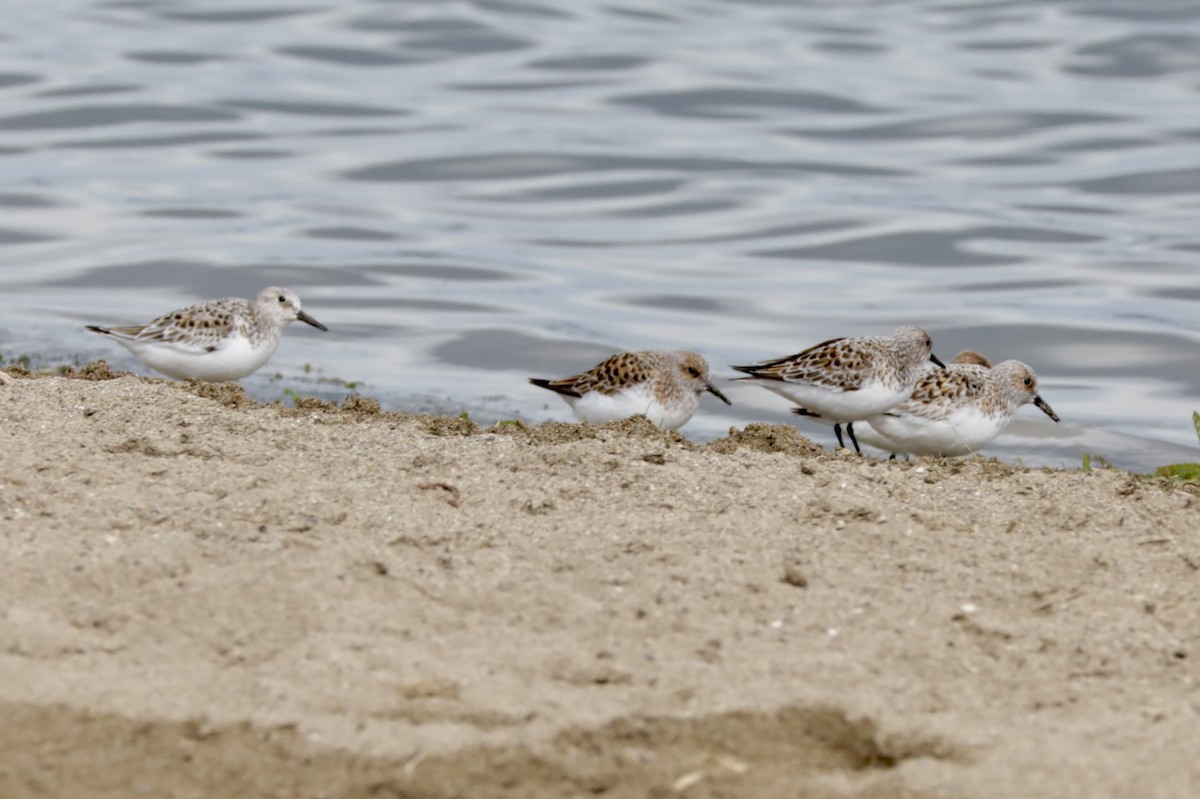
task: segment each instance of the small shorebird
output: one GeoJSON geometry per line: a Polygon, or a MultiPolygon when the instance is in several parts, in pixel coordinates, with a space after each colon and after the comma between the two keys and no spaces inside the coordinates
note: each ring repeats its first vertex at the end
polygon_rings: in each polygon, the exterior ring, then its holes
{"type": "Polygon", "coordinates": [[[216,382],[237,380],[254,372],[266,363],[277,349],[284,328],[297,319],[325,331],[326,327],[301,309],[299,297],[289,289],[268,287],[254,299],[226,298],[185,307],[162,316],[145,325],[110,327],[88,325],[87,329],[110,337],[126,348],[144,365],[169,377],[216,382]]]}
{"type": "Polygon", "coordinates": [[[991,367],[968,363],[953,363],[944,370],[928,370],[916,384],[909,399],[886,412],[866,420],[872,429],[892,445],[879,448],[914,455],[960,456],[974,453],[998,437],[1021,406],[1032,403],[1057,423],[1061,420],[1039,394],[1036,374],[1027,364],[1011,359],[991,367]]]}
{"type": "MultiPolygon", "coordinates": [[[[893,460],[899,454],[907,454],[892,441],[875,430],[868,421],[862,420],[855,432],[856,439],[863,444],[892,453],[893,460]]],[[[992,365],[987,358],[976,351],[964,350],[955,355],[945,368],[950,369],[956,364],[974,364],[988,368],[992,365]]],[[[920,385],[922,380],[931,373],[942,371],[943,369],[927,362],[922,365],[922,377],[918,379],[916,386],[920,385]]],[[[793,413],[822,422],[827,421],[804,408],[793,408],[793,413]]]]}
{"type": "Polygon", "coordinates": [[[840,446],[845,447],[840,426],[844,423],[855,451],[861,453],[853,428],[853,423],[884,412],[908,398],[927,360],[941,366],[942,362],[933,355],[931,338],[923,328],[905,325],[888,336],[831,339],[796,354],[754,364],[731,367],[750,376],[737,380],[747,380],[781,395],[798,404],[806,414],[832,424],[840,446]]]}
{"type": "Polygon", "coordinates": [[[642,414],[662,430],[676,430],[688,421],[698,408],[700,393],[708,391],[729,405],[729,400],[709,382],[709,364],[697,353],[689,351],[641,351],[616,354],[584,373],[556,380],[530,378],[531,384],[557,392],[571,407],[578,420],[598,424],[642,414]]]}

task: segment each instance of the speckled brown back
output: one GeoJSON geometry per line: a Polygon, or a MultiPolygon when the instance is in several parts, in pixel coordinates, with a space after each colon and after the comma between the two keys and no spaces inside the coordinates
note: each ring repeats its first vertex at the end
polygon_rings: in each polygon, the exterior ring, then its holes
{"type": "Polygon", "coordinates": [[[584,373],[555,380],[533,380],[536,385],[565,394],[579,396],[594,391],[603,394],[614,394],[626,387],[650,380],[661,356],[653,352],[628,352],[615,354],[584,373]]]}

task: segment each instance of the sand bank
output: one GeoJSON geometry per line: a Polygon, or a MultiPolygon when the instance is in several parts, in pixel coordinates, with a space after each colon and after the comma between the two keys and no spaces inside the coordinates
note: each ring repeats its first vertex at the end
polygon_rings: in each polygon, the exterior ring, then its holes
{"type": "Polygon", "coordinates": [[[887,462],[822,451],[788,427],[755,426],[702,447],[635,421],[600,428],[555,424],[480,429],[465,420],[381,413],[370,399],[289,409],[257,405],[231,386],[191,386],[123,375],[115,379],[19,378],[0,386],[0,708],[0,795],[50,797],[207,796],[612,797],[1191,797],[1200,793],[1196,730],[1200,728],[1200,510],[1196,495],[1114,471],[1027,470],[987,460],[887,462]]]}

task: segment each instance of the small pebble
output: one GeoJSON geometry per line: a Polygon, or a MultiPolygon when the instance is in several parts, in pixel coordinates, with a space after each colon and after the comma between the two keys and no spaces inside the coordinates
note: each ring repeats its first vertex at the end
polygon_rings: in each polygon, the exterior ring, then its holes
{"type": "Polygon", "coordinates": [[[783,580],[786,584],[801,588],[808,587],[808,579],[802,568],[800,561],[794,558],[786,558],[784,564],[784,573],[783,580]]]}

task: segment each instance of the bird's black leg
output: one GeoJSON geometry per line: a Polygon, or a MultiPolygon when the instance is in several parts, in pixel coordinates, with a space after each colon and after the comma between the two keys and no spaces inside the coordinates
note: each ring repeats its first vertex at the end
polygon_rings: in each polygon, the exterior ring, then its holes
{"type": "Polygon", "coordinates": [[[847,432],[857,454],[862,455],[861,450],[859,446],[853,431],[853,422],[847,424],[847,432]]]}
{"type": "Polygon", "coordinates": [[[841,427],[840,423],[836,423],[834,426],[835,433],[839,444],[839,448],[845,448],[841,427]]]}

